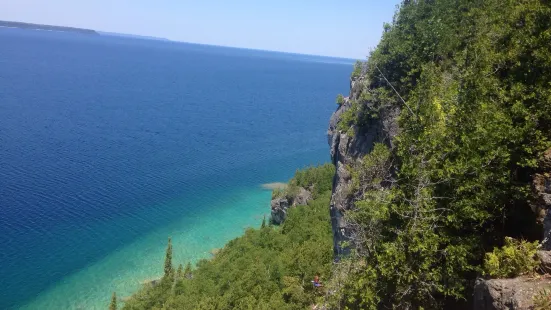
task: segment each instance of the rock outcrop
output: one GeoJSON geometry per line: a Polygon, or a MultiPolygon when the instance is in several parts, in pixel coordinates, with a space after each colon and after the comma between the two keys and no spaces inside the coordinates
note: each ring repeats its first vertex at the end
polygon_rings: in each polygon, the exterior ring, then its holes
{"type": "Polygon", "coordinates": [[[271,200],[271,219],[272,223],[279,225],[285,220],[287,214],[287,210],[291,207],[299,205],[307,205],[310,200],[312,200],[312,196],[311,192],[301,187],[300,187],[297,194],[291,197],[284,196],[282,197],[277,197],[271,200]]]}
{"type": "Polygon", "coordinates": [[[288,199],[285,197],[281,197],[279,198],[275,198],[271,200],[271,219],[272,223],[280,225],[284,220],[286,216],[287,210],[288,209],[290,205],[288,199]]]}
{"type": "Polygon", "coordinates": [[[538,251],[537,254],[537,258],[539,259],[540,263],[540,267],[541,271],[547,273],[551,273],[551,251],[538,251]]]}
{"type": "Polygon", "coordinates": [[[307,205],[310,200],[312,200],[312,196],[311,192],[301,187],[300,186],[298,194],[294,197],[292,204],[292,206],[301,205],[307,205]]]}
{"type": "Polygon", "coordinates": [[[347,226],[343,217],[344,213],[354,207],[354,200],[363,193],[356,193],[350,196],[351,177],[347,168],[371,152],[376,142],[384,143],[392,147],[392,139],[398,132],[397,118],[401,110],[397,106],[379,108],[379,118],[371,120],[361,128],[354,126],[345,132],[338,129],[343,113],[352,108],[353,102],[357,101],[360,105],[369,106],[370,102],[360,102],[361,93],[368,91],[369,82],[363,77],[351,78],[350,89],[350,96],[345,98],[343,102],[330,118],[329,127],[327,132],[331,158],[336,168],[336,173],[334,177],[330,209],[334,243],[334,251],[335,255],[347,254],[348,250],[340,245],[348,239],[347,226]]]}
{"type": "Polygon", "coordinates": [[[551,279],[547,278],[535,279],[527,277],[520,277],[511,279],[493,279],[489,280],[479,279],[476,282],[474,294],[474,310],[524,310],[533,309],[534,303],[534,296],[543,290],[548,289],[551,285],[551,279]]]}
{"type": "Polygon", "coordinates": [[[534,210],[543,222],[544,235],[543,238],[543,248],[546,250],[551,250],[551,148],[545,152],[545,154],[540,162],[538,172],[533,177],[532,186],[536,199],[534,210]]]}

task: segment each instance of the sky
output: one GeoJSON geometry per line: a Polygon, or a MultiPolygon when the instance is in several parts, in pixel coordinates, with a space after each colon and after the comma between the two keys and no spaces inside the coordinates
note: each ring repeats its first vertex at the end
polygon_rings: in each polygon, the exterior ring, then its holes
{"type": "Polygon", "coordinates": [[[384,22],[390,22],[400,0],[158,0],[154,1],[136,0],[0,0],[0,20],[14,21],[85,28],[101,31],[160,37],[176,41],[307,54],[363,59],[368,55],[369,51],[377,45],[381,35],[384,22]]]}

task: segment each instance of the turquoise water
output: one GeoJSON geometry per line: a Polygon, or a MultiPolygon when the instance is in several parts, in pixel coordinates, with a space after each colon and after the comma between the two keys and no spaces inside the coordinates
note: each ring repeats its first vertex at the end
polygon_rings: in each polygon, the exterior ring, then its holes
{"type": "Polygon", "coordinates": [[[0,259],[0,309],[105,309],[112,291],[123,297],[135,292],[143,281],[161,276],[167,237],[173,237],[175,263],[184,263],[210,257],[209,252],[241,234],[246,227],[257,227],[269,210],[270,192],[262,189],[260,184],[288,180],[297,168],[328,161],[326,130],[328,118],[335,107],[334,96],[347,90],[352,61],[340,59],[224,48],[189,44],[2,29],[0,33],[0,167],[0,259]]]}
{"type": "MultiPolygon", "coordinates": [[[[120,297],[128,296],[136,291],[144,280],[159,278],[162,274],[162,270],[167,236],[173,236],[174,262],[194,262],[201,258],[209,257],[212,249],[220,247],[227,241],[237,236],[247,227],[258,226],[262,219],[262,214],[266,213],[266,201],[271,196],[268,192],[251,189],[233,189],[230,195],[221,195],[210,201],[209,208],[203,212],[197,212],[191,217],[185,216],[177,219],[172,223],[144,236],[130,244],[114,251],[102,259],[65,278],[57,285],[23,308],[26,309],[105,309],[109,301],[106,295],[106,288],[116,291],[120,297]],[[70,299],[64,298],[71,295],[70,299]]],[[[174,206],[187,203],[175,201],[174,206]]]]}

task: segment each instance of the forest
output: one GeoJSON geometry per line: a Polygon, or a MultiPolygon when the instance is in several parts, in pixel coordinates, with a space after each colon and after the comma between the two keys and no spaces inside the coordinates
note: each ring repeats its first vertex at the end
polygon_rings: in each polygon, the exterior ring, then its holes
{"type": "MultiPolygon", "coordinates": [[[[320,184],[319,193],[309,205],[292,208],[287,219],[280,227],[263,223],[261,229],[250,229],[241,237],[230,242],[212,260],[203,260],[186,272],[165,268],[165,276],[158,285],[144,288],[124,304],[124,309],[303,309],[319,304],[330,309],[468,309],[476,277],[512,277],[532,272],[536,264],[532,259],[544,236],[532,188],[532,176],[541,169],[542,156],[551,146],[551,2],[543,0],[404,0],[398,8],[392,22],[384,25],[381,40],[365,61],[358,62],[352,70],[351,80],[361,83],[360,96],[351,99],[338,95],[338,105],[349,105],[340,118],[338,129],[353,138],[362,134],[390,108],[399,107],[400,113],[394,120],[400,129],[392,139],[377,142],[369,153],[347,168],[350,173],[354,206],[345,215],[350,227],[350,256],[334,259],[329,210],[331,195],[331,179],[328,173],[312,172],[323,167],[307,169],[321,179],[309,183],[320,184]],[[325,285],[320,289],[313,287],[311,281],[317,274],[325,285]]],[[[299,173],[291,185],[307,177],[299,173]]]]}

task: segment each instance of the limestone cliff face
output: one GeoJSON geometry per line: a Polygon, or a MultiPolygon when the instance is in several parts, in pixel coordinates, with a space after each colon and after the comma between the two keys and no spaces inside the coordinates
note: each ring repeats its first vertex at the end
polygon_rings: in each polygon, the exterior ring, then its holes
{"type": "MultiPolygon", "coordinates": [[[[330,119],[327,135],[330,148],[331,159],[336,168],[336,173],[333,180],[333,186],[330,207],[334,244],[335,255],[347,254],[347,249],[342,247],[341,243],[347,240],[347,226],[343,217],[344,213],[354,207],[354,203],[363,193],[350,193],[351,179],[347,166],[351,166],[372,151],[375,143],[384,143],[392,148],[392,139],[398,132],[397,118],[400,112],[399,107],[386,107],[379,110],[379,117],[370,121],[362,128],[353,127],[346,131],[339,130],[339,123],[344,113],[351,108],[354,101],[359,102],[361,94],[369,91],[369,81],[363,77],[351,78],[350,87],[350,94],[333,114],[330,119]]],[[[369,106],[371,102],[360,102],[360,105],[369,106]]]]}
{"type": "Polygon", "coordinates": [[[271,200],[271,222],[277,225],[282,224],[285,219],[287,215],[287,210],[292,207],[299,205],[307,205],[310,200],[312,200],[312,196],[311,192],[301,187],[300,187],[297,194],[292,197],[282,196],[284,197],[276,197],[271,200]]]}

